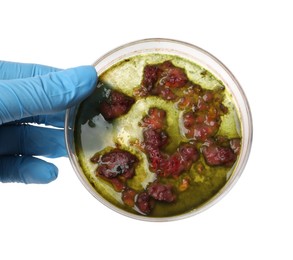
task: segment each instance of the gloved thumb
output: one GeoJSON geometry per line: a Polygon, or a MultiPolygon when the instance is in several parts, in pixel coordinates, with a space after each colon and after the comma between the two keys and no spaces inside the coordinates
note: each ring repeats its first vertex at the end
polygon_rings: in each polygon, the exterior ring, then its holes
{"type": "Polygon", "coordinates": [[[0,125],[4,123],[31,116],[42,115],[64,110],[69,107],[80,102],[89,95],[96,85],[97,75],[95,68],[91,66],[83,66],[51,73],[45,75],[22,79],[4,80],[0,81],[0,125]]]}

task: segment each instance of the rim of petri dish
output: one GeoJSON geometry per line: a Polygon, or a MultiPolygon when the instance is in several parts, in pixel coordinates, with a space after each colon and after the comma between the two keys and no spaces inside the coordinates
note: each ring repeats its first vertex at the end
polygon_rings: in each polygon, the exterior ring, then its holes
{"type": "Polygon", "coordinates": [[[241,152],[231,175],[224,186],[210,199],[196,208],[188,212],[178,215],[167,217],[150,217],[142,215],[138,215],[124,210],[110,203],[97,192],[92,186],[84,174],[79,164],[78,159],[75,153],[74,134],[75,115],[76,115],[79,105],[68,109],[66,112],[65,125],[65,140],[68,153],[71,164],[77,176],[85,187],[96,199],[109,208],[125,216],[140,220],[157,222],[178,220],[193,216],[206,210],[215,204],[227,194],[236,183],[241,175],[247,163],[251,150],[253,135],[253,125],[251,112],[249,104],[245,94],[239,82],[229,69],[218,59],[210,53],[203,49],[195,45],[185,42],[172,39],[158,38],[149,38],[127,43],[112,50],[102,56],[93,63],[98,75],[99,75],[118,62],[131,57],[143,54],[152,53],[176,55],[191,61],[201,66],[212,73],[215,77],[222,81],[227,89],[231,94],[236,105],[241,124],[242,142],[241,152]]]}

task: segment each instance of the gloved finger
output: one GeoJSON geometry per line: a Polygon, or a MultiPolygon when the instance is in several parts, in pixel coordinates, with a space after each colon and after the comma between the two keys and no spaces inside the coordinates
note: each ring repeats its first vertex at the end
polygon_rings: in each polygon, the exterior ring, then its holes
{"type": "Polygon", "coordinates": [[[5,125],[0,127],[0,156],[7,155],[31,155],[44,156],[50,158],[55,158],[64,156],[68,155],[65,146],[64,131],[60,129],[56,129],[34,126],[30,125],[10,126],[5,125]]]}
{"type": "Polygon", "coordinates": [[[19,182],[29,184],[29,183],[44,184],[48,183],[56,179],[58,175],[58,168],[54,164],[44,161],[40,159],[28,156],[0,156],[0,182],[19,182]]]}
{"type": "Polygon", "coordinates": [[[47,74],[53,72],[59,71],[60,69],[43,65],[24,63],[18,63],[14,62],[0,61],[0,80],[9,80],[13,79],[22,78],[33,77],[37,75],[42,75],[47,74]]]}
{"type": "Polygon", "coordinates": [[[62,128],[64,128],[64,124],[66,111],[63,111],[59,112],[47,115],[34,116],[25,118],[11,122],[4,124],[7,125],[17,125],[25,123],[31,123],[44,124],[48,126],[52,126],[62,128]]]}
{"type": "Polygon", "coordinates": [[[93,91],[96,84],[97,76],[96,69],[92,66],[82,66],[79,67],[51,73],[42,76],[38,76],[30,78],[0,81],[0,124],[17,120],[30,116],[43,115],[61,111],[81,101],[93,91]]]}

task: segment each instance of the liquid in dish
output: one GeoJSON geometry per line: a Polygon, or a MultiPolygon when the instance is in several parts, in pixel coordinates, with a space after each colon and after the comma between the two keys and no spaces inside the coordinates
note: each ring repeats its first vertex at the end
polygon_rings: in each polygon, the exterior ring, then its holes
{"type": "Polygon", "coordinates": [[[99,194],[118,207],[135,214],[139,214],[155,217],[166,217],[179,215],[197,208],[217,194],[224,186],[233,172],[241,149],[241,127],[236,105],[225,85],[207,70],[188,60],[175,56],[155,53],[135,56],[117,63],[109,68],[100,75],[97,90],[79,106],[75,127],[76,150],[79,162],[87,178],[99,194]]]}

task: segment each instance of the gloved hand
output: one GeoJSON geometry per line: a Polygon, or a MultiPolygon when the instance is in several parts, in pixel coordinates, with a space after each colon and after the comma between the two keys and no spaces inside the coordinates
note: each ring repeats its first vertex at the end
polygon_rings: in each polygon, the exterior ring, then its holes
{"type": "Polygon", "coordinates": [[[24,64],[0,61],[0,182],[7,182],[40,183],[47,183],[55,179],[58,174],[57,166],[33,156],[44,156],[50,158],[56,158],[67,154],[65,146],[64,135],[64,131],[60,128],[64,127],[65,109],[81,101],[93,91],[95,87],[97,78],[97,74],[94,67],[90,66],[83,66],[65,70],[61,70],[54,68],[40,65],[30,64],[24,64]],[[34,123],[55,126],[59,129],[51,128],[28,124],[29,123],[34,123]]]}

